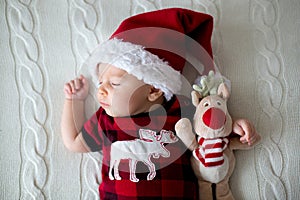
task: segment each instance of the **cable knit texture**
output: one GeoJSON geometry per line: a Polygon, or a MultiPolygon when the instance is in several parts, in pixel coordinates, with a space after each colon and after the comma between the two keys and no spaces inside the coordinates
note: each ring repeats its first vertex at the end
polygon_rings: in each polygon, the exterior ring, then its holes
{"type": "MultiPolygon", "coordinates": [[[[221,73],[231,81],[232,95],[227,103],[233,118],[247,118],[253,122],[262,137],[261,144],[251,150],[235,152],[236,166],[230,180],[233,195],[237,199],[249,200],[258,199],[285,199],[289,200],[300,199],[299,181],[300,171],[300,80],[300,33],[300,1],[259,0],[247,1],[225,0],[193,0],[189,1],[171,0],[135,0],[129,1],[111,0],[107,1],[95,0],[58,0],[54,1],[38,0],[1,0],[0,5],[0,58],[1,84],[0,149],[0,199],[71,199],[78,200],[99,199],[98,186],[101,181],[101,153],[75,154],[68,151],[62,143],[60,132],[61,111],[63,104],[63,84],[81,74],[89,77],[89,70],[94,70],[93,66],[87,67],[83,64],[89,56],[99,54],[102,50],[97,45],[107,40],[123,20],[133,15],[164,8],[180,7],[211,14],[214,19],[212,44],[215,62],[221,73]]],[[[116,49],[110,50],[112,54],[105,60],[131,70],[127,64],[133,59],[143,71],[133,72],[141,79],[146,79],[145,74],[156,69],[158,75],[168,64],[155,59],[144,51],[143,47],[127,46],[124,52],[122,62],[117,63],[114,56],[116,49]],[[137,53],[138,57],[132,56],[132,52],[137,53]]],[[[155,81],[156,87],[173,88],[166,92],[175,93],[180,87],[177,72],[171,72],[165,77],[159,76],[155,81]]],[[[89,118],[98,108],[92,86],[86,102],[86,117],[89,118]]],[[[96,57],[91,60],[95,63],[99,61],[96,57]]]]}

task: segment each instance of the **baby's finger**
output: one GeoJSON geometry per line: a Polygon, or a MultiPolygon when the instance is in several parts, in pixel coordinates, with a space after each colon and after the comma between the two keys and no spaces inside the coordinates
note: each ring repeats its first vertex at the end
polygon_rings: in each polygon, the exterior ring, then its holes
{"type": "Polygon", "coordinates": [[[79,79],[82,81],[82,80],[86,78],[81,74],[80,73],[79,79]]]}
{"type": "Polygon", "coordinates": [[[74,89],[74,81],[72,80],[68,82],[68,84],[70,88],[71,93],[73,93],[74,89]]]}
{"type": "Polygon", "coordinates": [[[250,139],[248,143],[250,144],[248,145],[252,145],[253,144],[260,139],[260,138],[259,134],[255,131],[255,133],[250,139]]]}
{"type": "Polygon", "coordinates": [[[82,75],[80,75],[80,78],[82,85],[83,88],[89,88],[89,83],[86,78],[82,75]]]}
{"type": "Polygon", "coordinates": [[[233,132],[241,136],[244,136],[245,134],[241,126],[236,123],[235,123],[233,127],[233,132]]]}
{"type": "Polygon", "coordinates": [[[240,142],[245,143],[247,143],[248,142],[247,137],[245,134],[244,137],[243,135],[240,139],[240,142]]]}
{"type": "Polygon", "coordinates": [[[64,87],[64,91],[68,94],[72,94],[72,90],[70,84],[68,83],[66,83],[64,87]]]}
{"type": "Polygon", "coordinates": [[[74,91],[75,89],[74,93],[75,92],[80,89],[80,81],[77,77],[75,80],[74,78],[74,91]]]}
{"type": "Polygon", "coordinates": [[[255,131],[253,133],[252,132],[250,137],[250,135],[246,135],[248,136],[244,138],[246,139],[242,142],[247,143],[248,143],[248,145],[252,146],[250,145],[254,144],[255,140],[256,142],[257,136],[257,135],[255,131]]]}
{"type": "Polygon", "coordinates": [[[77,85],[79,84],[75,82],[77,82],[75,78],[73,81],[72,79],[69,83],[71,88],[72,94],[75,94],[77,91],[79,89],[77,85]]]}
{"type": "Polygon", "coordinates": [[[251,124],[249,124],[244,126],[245,135],[247,136],[247,140],[248,140],[251,138],[249,137],[253,135],[253,129],[251,124]]]}

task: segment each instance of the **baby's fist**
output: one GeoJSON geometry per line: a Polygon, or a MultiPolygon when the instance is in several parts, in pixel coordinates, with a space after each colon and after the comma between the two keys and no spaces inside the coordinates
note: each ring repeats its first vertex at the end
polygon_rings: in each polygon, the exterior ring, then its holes
{"type": "Polygon", "coordinates": [[[248,143],[249,146],[251,146],[260,141],[261,137],[260,136],[257,132],[253,124],[247,120],[245,119],[237,119],[233,124],[233,132],[241,136],[239,140],[243,143],[248,143]]]}
{"type": "Polygon", "coordinates": [[[82,75],[79,76],[79,77],[72,80],[65,84],[64,87],[65,98],[68,99],[85,100],[88,95],[89,88],[89,84],[87,79],[82,75]]]}

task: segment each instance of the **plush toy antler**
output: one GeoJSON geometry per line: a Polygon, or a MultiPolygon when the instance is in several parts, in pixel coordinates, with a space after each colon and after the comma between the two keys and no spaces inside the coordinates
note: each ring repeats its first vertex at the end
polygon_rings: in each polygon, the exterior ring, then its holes
{"type": "Polygon", "coordinates": [[[205,75],[201,76],[200,79],[196,80],[196,84],[193,85],[193,89],[198,92],[201,96],[202,97],[208,96],[209,95],[213,95],[217,94],[217,91],[220,84],[223,83],[223,79],[222,76],[218,76],[213,72],[215,71],[209,71],[208,75],[207,76],[205,75]]]}

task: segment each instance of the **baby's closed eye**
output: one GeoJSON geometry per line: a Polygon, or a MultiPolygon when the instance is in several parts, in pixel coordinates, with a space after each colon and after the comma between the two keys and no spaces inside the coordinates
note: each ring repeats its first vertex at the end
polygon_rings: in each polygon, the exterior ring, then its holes
{"type": "MultiPolygon", "coordinates": [[[[116,87],[122,85],[118,82],[109,82],[109,86],[110,85],[114,87],[116,87]]],[[[104,84],[102,83],[104,82],[100,81],[97,83],[97,88],[98,88],[104,84]]]]}
{"type": "Polygon", "coordinates": [[[111,85],[114,86],[120,86],[120,83],[116,82],[111,82],[111,85]]]}

